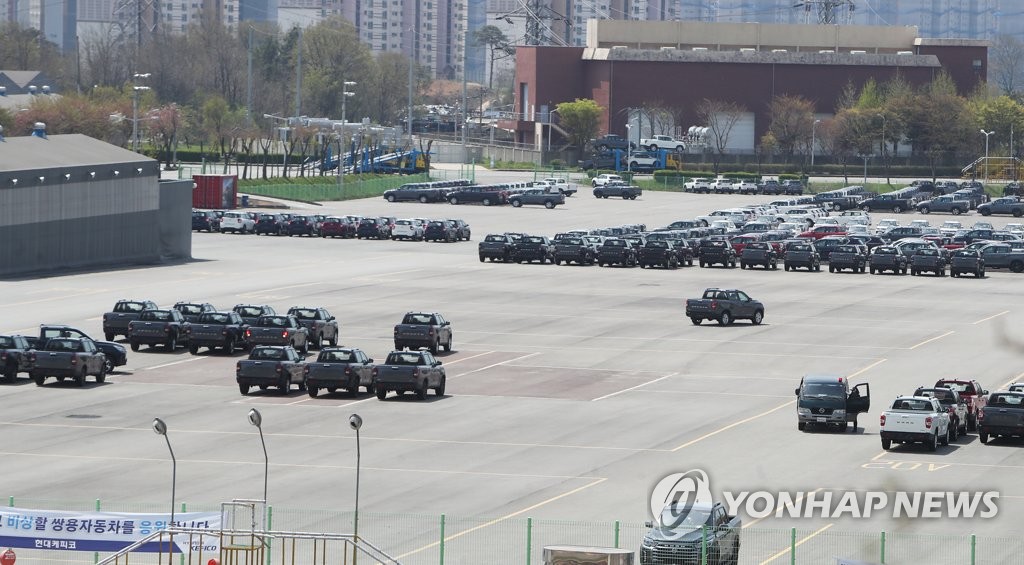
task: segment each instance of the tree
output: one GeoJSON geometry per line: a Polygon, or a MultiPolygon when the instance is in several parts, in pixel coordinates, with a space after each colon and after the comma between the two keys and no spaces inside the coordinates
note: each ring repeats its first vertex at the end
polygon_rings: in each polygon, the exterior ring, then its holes
{"type": "Polygon", "coordinates": [[[564,102],[557,105],[556,110],[560,118],[559,122],[560,126],[568,131],[572,145],[582,149],[589,140],[597,135],[600,117],[604,109],[592,99],[577,99],[572,102],[564,102]]]}
{"type": "Polygon", "coordinates": [[[974,116],[981,129],[995,132],[992,136],[990,143],[996,145],[1009,146],[1011,133],[1018,136],[1024,133],[1024,107],[1009,96],[1004,95],[985,100],[973,100],[968,104],[974,116]]]}
{"type": "Polygon", "coordinates": [[[347,116],[367,116],[371,114],[370,109],[375,107],[375,101],[366,89],[374,83],[374,62],[368,46],[360,41],[357,30],[348,22],[340,18],[331,18],[302,31],[303,65],[304,113],[311,115],[340,116],[345,82],[356,82],[357,86],[347,89],[357,94],[346,101],[347,116]]]}
{"type": "Polygon", "coordinates": [[[770,121],[769,130],[777,140],[780,151],[790,156],[794,154],[798,147],[805,147],[811,137],[813,124],[813,103],[799,96],[784,95],[775,97],[770,104],[770,121]]]}
{"type": "Polygon", "coordinates": [[[1002,94],[1015,97],[1019,96],[1019,90],[1024,79],[1024,44],[1014,36],[1003,34],[996,37],[990,49],[990,70],[989,75],[1002,94]]]}
{"type": "Polygon", "coordinates": [[[958,95],[955,84],[947,74],[942,73],[920,91],[908,122],[907,138],[913,143],[915,150],[927,155],[934,179],[938,162],[945,157],[950,157],[966,147],[977,147],[979,127],[968,107],[967,101],[958,95]]]}
{"type": "Polygon", "coordinates": [[[732,102],[705,99],[696,106],[696,113],[700,121],[708,127],[707,139],[713,151],[712,155],[714,171],[717,176],[721,161],[726,151],[730,134],[732,129],[746,111],[744,107],[732,102]]]}
{"type": "Polygon", "coordinates": [[[488,82],[488,89],[493,89],[494,64],[499,52],[509,55],[514,54],[514,48],[510,46],[509,39],[498,27],[491,25],[486,25],[473,32],[475,44],[488,47],[489,51],[490,60],[488,82]]]}
{"type": "Polygon", "coordinates": [[[151,113],[152,119],[149,124],[149,130],[152,141],[160,148],[159,156],[162,156],[168,170],[172,164],[172,155],[177,145],[179,131],[182,127],[183,115],[177,104],[172,103],[156,109],[151,113]]]}

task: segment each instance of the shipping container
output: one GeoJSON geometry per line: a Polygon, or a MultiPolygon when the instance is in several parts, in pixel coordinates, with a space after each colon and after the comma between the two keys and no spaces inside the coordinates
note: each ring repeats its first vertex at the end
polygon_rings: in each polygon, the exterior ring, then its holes
{"type": "Polygon", "coordinates": [[[193,207],[205,209],[236,209],[237,189],[237,175],[228,175],[206,174],[204,175],[194,175],[193,180],[195,184],[193,191],[193,207]]]}

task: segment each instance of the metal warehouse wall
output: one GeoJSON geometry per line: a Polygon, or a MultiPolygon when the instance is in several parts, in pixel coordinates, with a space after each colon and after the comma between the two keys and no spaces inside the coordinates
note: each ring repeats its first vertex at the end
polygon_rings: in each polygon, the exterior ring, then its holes
{"type": "Polygon", "coordinates": [[[183,260],[191,258],[191,219],[193,184],[193,180],[169,180],[159,182],[159,203],[160,255],[162,260],[183,260]]]}

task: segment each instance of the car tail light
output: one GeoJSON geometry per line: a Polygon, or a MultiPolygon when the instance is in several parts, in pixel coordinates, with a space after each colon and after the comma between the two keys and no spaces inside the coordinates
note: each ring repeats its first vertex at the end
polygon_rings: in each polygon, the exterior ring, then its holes
{"type": "Polygon", "coordinates": [[[433,327],[430,327],[428,331],[428,335],[434,335],[435,331],[433,327]]]}
{"type": "Polygon", "coordinates": [[[925,421],[925,425],[926,429],[931,429],[933,421],[933,417],[926,417],[925,421]]]}
{"type": "Polygon", "coordinates": [[[78,359],[77,354],[72,353],[70,361],[72,366],[77,365],[78,361],[78,359]]]}
{"type": "Polygon", "coordinates": [[[305,366],[303,370],[303,373],[307,375],[309,374],[310,370],[309,366],[305,366]]]}
{"type": "Polygon", "coordinates": [[[886,417],[883,413],[880,417],[880,425],[883,426],[884,426],[886,421],[886,417]]]}
{"type": "Polygon", "coordinates": [[[717,309],[718,306],[717,301],[718,300],[712,300],[711,305],[711,309],[717,309]]]}
{"type": "Polygon", "coordinates": [[[286,330],[282,332],[282,337],[284,338],[288,338],[289,336],[289,332],[286,330]]]}
{"type": "Polygon", "coordinates": [[[251,330],[246,328],[245,335],[247,338],[251,337],[251,330]]]}
{"type": "Polygon", "coordinates": [[[128,330],[131,331],[134,329],[134,322],[129,322],[128,326],[128,330]]]}
{"type": "Polygon", "coordinates": [[[376,377],[378,374],[378,370],[377,368],[373,368],[371,373],[373,377],[376,377]]]}
{"type": "Polygon", "coordinates": [[[170,331],[170,325],[169,323],[165,323],[164,329],[165,333],[169,333],[170,331]]]}
{"type": "Polygon", "coordinates": [[[275,370],[277,373],[281,373],[283,370],[283,365],[280,363],[279,362],[276,366],[275,370]]]}
{"type": "Polygon", "coordinates": [[[108,314],[103,314],[102,319],[103,317],[103,321],[107,321],[108,317],[108,314]]]}
{"type": "Polygon", "coordinates": [[[240,364],[236,364],[236,375],[241,373],[241,364],[239,363],[240,364]]]}
{"type": "Polygon", "coordinates": [[[351,374],[351,369],[350,367],[346,367],[345,372],[345,374],[351,374]]]}
{"type": "Polygon", "coordinates": [[[977,413],[977,419],[979,422],[984,419],[985,411],[984,409],[980,409],[977,413]]]}
{"type": "Polygon", "coordinates": [[[418,377],[419,375],[419,370],[418,368],[414,368],[413,373],[413,377],[418,377]]]}

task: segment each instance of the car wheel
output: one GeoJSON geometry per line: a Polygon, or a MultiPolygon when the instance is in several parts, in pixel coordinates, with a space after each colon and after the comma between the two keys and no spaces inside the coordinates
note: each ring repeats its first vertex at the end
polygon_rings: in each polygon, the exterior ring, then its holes
{"type": "Polygon", "coordinates": [[[250,385],[244,384],[239,383],[239,390],[241,394],[241,395],[246,396],[249,394],[250,389],[250,385]]]}
{"type": "Polygon", "coordinates": [[[959,215],[963,212],[962,211],[960,208],[955,208],[955,207],[951,210],[954,216],[955,215],[959,215]]]}
{"type": "Polygon", "coordinates": [[[976,272],[976,276],[979,278],[984,278],[985,276],[985,270],[983,269],[976,272]]]}
{"type": "Polygon", "coordinates": [[[1015,273],[1019,273],[1024,271],[1024,262],[1018,260],[1014,260],[1016,261],[1011,262],[1009,266],[1010,270],[1015,273]]]}
{"type": "Polygon", "coordinates": [[[114,333],[107,332],[104,335],[106,341],[114,341],[115,337],[116,337],[114,333]]]}
{"type": "Polygon", "coordinates": [[[980,443],[985,444],[987,443],[989,439],[989,435],[987,433],[983,432],[979,432],[979,439],[980,443]]]}
{"type": "Polygon", "coordinates": [[[1018,217],[1018,218],[1024,215],[1024,210],[1020,209],[1014,209],[1012,213],[1014,217],[1018,217]]]}
{"type": "Polygon", "coordinates": [[[510,202],[513,207],[520,207],[522,206],[522,202],[521,201],[517,199],[514,199],[510,202]]]}
{"type": "Polygon", "coordinates": [[[288,395],[290,388],[290,383],[289,378],[291,377],[286,376],[279,382],[277,387],[279,394],[284,395],[288,395]]]}
{"type": "Polygon", "coordinates": [[[35,383],[35,384],[40,387],[44,385],[46,377],[42,375],[36,375],[34,374],[30,376],[35,383]]]}
{"type": "Polygon", "coordinates": [[[420,382],[420,383],[415,392],[416,396],[418,400],[425,400],[427,396],[428,391],[427,382],[424,380],[420,382]]]}
{"type": "Polygon", "coordinates": [[[696,317],[691,317],[690,319],[692,324],[695,325],[699,325],[703,322],[702,318],[696,317]]]}
{"type": "Polygon", "coordinates": [[[104,362],[106,369],[106,371],[108,374],[114,371],[115,368],[113,360],[111,358],[107,357],[104,362]]]}
{"type": "Polygon", "coordinates": [[[199,346],[195,344],[190,344],[188,348],[190,354],[193,355],[197,355],[199,350],[199,346]]]}
{"type": "Polygon", "coordinates": [[[450,197],[449,199],[449,203],[453,205],[457,205],[459,201],[457,197],[450,197]]]}
{"type": "Polygon", "coordinates": [[[724,326],[731,325],[733,320],[730,312],[726,311],[719,316],[718,321],[719,325],[724,326]]]}
{"type": "Polygon", "coordinates": [[[861,207],[862,210],[870,213],[872,209],[871,206],[868,206],[866,205],[861,207]]]}
{"type": "Polygon", "coordinates": [[[177,335],[173,335],[166,341],[165,345],[166,349],[171,352],[175,351],[177,347],[177,335]]]}
{"type": "Polygon", "coordinates": [[[307,394],[312,398],[317,398],[317,397],[319,393],[319,388],[317,387],[311,386],[307,386],[307,394]]]}
{"type": "Polygon", "coordinates": [[[967,427],[968,431],[977,431],[977,422],[976,418],[974,414],[969,414],[967,420],[967,427]]]}
{"type": "Polygon", "coordinates": [[[443,346],[444,351],[449,352],[453,351],[452,350],[452,338],[450,335],[443,346]]]}
{"type": "Polygon", "coordinates": [[[830,273],[834,273],[836,269],[835,268],[833,265],[829,265],[829,271],[830,273]]]}
{"type": "Polygon", "coordinates": [[[881,442],[882,448],[887,451],[891,449],[892,441],[889,439],[882,439],[881,442]]]}
{"type": "Polygon", "coordinates": [[[385,400],[388,390],[381,387],[377,387],[375,391],[376,396],[378,400],[382,401],[385,400]]]}
{"type": "Polygon", "coordinates": [[[491,205],[491,201],[490,198],[485,198],[482,200],[482,204],[485,206],[489,206],[491,205]]]}
{"type": "Polygon", "coordinates": [[[788,264],[784,264],[784,271],[788,272],[790,270],[790,266],[788,264]]]}
{"type": "Polygon", "coordinates": [[[428,199],[427,196],[423,195],[422,194],[419,198],[419,202],[422,203],[428,203],[428,199]]]}
{"type": "Polygon", "coordinates": [[[798,422],[798,431],[805,431],[806,427],[806,423],[804,422],[798,422]]]}
{"type": "Polygon", "coordinates": [[[928,214],[931,212],[930,211],[929,207],[925,206],[920,208],[920,212],[923,214],[928,214]]]}
{"type": "Polygon", "coordinates": [[[950,426],[947,426],[947,429],[944,437],[940,440],[942,445],[944,446],[948,446],[950,444],[951,440],[951,433],[950,426]]]}
{"type": "Polygon", "coordinates": [[[133,352],[135,352],[139,351],[140,347],[140,343],[133,341],[130,342],[130,347],[133,352]]]}
{"type": "Polygon", "coordinates": [[[939,444],[938,432],[937,431],[932,434],[930,441],[927,445],[928,451],[933,452],[937,451],[937,448],[939,444]]]}
{"type": "Polygon", "coordinates": [[[545,208],[550,209],[554,209],[556,205],[554,201],[549,200],[544,203],[545,208]]]}
{"type": "Polygon", "coordinates": [[[752,323],[755,325],[759,325],[762,323],[763,319],[763,311],[759,310],[754,313],[754,315],[752,319],[752,323]]]}
{"type": "Polygon", "coordinates": [[[435,389],[435,396],[442,397],[445,395],[446,381],[446,376],[442,376],[439,385],[435,389]]]}
{"type": "Polygon", "coordinates": [[[74,382],[76,387],[83,387],[85,383],[85,377],[86,375],[84,367],[81,372],[74,377],[74,382]]]}
{"type": "Polygon", "coordinates": [[[101,367],[97,375],[95,375],[95,379],[96,383],[103,383],[105,382],[107,370],[106,369],[106,362],[101,367]]]}

